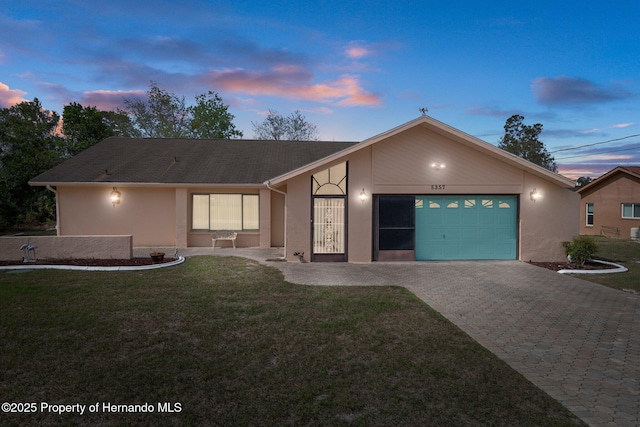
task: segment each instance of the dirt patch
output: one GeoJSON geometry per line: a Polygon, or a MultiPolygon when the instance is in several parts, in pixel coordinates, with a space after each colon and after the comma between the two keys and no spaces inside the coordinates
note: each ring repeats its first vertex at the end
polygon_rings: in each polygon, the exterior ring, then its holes
{"type": "MultiPolygon", "coordinates": [[[[137,266],[151,265],[153,263],[151,257],[139,257],[141,258],[121,259],[49,259],[39,260],[35,262],[23,263],[21,260],[17,261],[0,261],[0,266],[25,265],[62,265],[85,266],[137,266]]],[[[176,260],[177,258],[165,257],[162,263],[168,263],[176,260]]]]}
{"type": "Polygon", "coordinates": [[[555,271],[564,270],[593,270],[612,269],[617,268],[617,266],[592,262],[587,262],[583,265],[579,265],[571,263],[551,262],[534,262],[530,261],[527,263],[534,265],[545,268],[555,271]]]}

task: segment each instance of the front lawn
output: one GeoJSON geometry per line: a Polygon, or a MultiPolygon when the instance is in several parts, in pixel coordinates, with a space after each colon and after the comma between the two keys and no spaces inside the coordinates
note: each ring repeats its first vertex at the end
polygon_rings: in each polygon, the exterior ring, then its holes
{"type": "Polygon", "coordinates": [[[230,426],[271,425],[455,426],[476,425],[560,426],[583,425],[571,413],[402,287],[312,287],[285,283],[280,272],[243,258],[193,257],[178,267],[140,272],[33,271],[20,273],[0,271],[0,394],[3,402],[36,403],[35,414],[0,413],[1,425],[207,425],[230,426]],[[42,404],[85,404],[85,415],[44,413],[42,404]]]}

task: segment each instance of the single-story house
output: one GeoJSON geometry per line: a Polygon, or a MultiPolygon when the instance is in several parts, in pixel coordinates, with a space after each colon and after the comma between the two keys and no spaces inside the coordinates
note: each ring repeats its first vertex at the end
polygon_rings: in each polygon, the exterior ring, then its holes
{"type": "Polygon", "coordinates": [[[545,261],[565,259],[562,242],[572,239],[580,231],[576,219],[580,201],[572,180],[531,163],[426,115],[361,142],[317,142],[109,138],[31,180],[31,185],[46,186],[57,194],[58,235],[133,235],[134,247],[192,247],[212,245],[211,234],[214,230],[236,230],[238,246],[284,247],[286,259],[296,261],[301,253],[307,261],[450,260],[500,259],[545,261]]]}
{"type": "Polygon", "coordinates": [[[580,222],[580,233],[588,235],[604,235],[627,238],[639,238],[640,220],[640,166],[619,166],[577,190],[581,197],[580,222]]]}

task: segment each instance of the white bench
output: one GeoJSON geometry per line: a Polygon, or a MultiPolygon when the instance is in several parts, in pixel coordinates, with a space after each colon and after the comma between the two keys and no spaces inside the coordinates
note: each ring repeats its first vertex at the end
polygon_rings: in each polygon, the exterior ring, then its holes
{"type": "Polygon", "coordinates": [[[212,244],[213,248],[215,248],[217,239],[218,240],[228,240],[232,241],[233,246],[234,250],[236,247],[236,243],[237,232],[224,230],[219,230],[221,231],[213,231],[212,236],[212,244]]]}

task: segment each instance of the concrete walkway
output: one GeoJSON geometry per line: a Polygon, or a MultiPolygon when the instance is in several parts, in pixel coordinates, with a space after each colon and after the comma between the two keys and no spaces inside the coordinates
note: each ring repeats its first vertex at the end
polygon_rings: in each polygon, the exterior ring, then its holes
{"type": "Polygon", "coordinates": [[[484,262],[429,262],[357,264],[327,263],[265,262],[269,258],[276,258],[282,251],[251,249],[225,250],[205,248],[201,253],[245,256],[282,270],[287,281],[300,284],[333,286],[396,285],[405,287],[574,413],[592,426],[640,426],[640,295],[626,293],[517,261],[484,262]]]}

